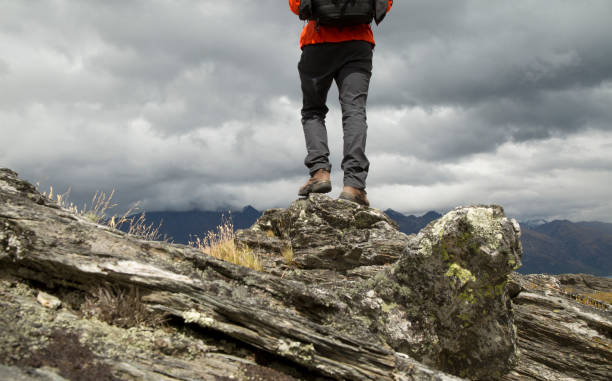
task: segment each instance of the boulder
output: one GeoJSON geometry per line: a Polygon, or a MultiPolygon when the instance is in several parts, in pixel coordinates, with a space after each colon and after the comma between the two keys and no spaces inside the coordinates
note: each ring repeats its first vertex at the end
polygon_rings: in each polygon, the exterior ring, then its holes
{"type": "Polygon", "coordinates": [[[511,309],[510,298],[506,289],[508,275],[519,266],[521,257],[520,228],[516,221],[505,217],[503,209],[498,206],[459,207],[429,224],[415,236],[410,236],[410,241],[398,262],[385,272],[375,287],[376,291],[389,306],[388,320],[397,323],[386,326],[386,332],[394,349],[409,354],[422,361],[454,374],[477,379],[498,379],[517,363],[516,336],[511,309]]]}
{"type": "Polygon", "coordinates": [[[408,236],[398,231],[396,224],[380,211],[313,193],[309,198],[295,201],[289,208],[266,211],[249,230],[239,233],[238,240],[247,246],[276,239],[277,244],[264,244],[267,251],[288,247],[293,248],[295,266],[299,267],[298,278],[291,271],[284,276],[307,280],[305,273],[315,274],[308,282],[325,284],[332,281],[336,290],[340,285],[347,290],[339,295],[352,310],[359,306],[352,314],[363,315],[364,310],[371,309],[365,321],[339,320],[335,326],[348,331],[356,329],[382,338],[384,343],[396,351],[409,354],[428,365],[466,377],[488,379],[500,377],[516,364],[516,337],[506,285],[508,274],[521,265],[520,227],[516,221],[506,218],[501,207],[481,205],[457,208],[430,224],[417,235],[408,236]],[[363,279],[362,283],[348,282],[356,275],[363,279]],[[331,269],[340,274],[324,273],[321,269],[331,269]]]}

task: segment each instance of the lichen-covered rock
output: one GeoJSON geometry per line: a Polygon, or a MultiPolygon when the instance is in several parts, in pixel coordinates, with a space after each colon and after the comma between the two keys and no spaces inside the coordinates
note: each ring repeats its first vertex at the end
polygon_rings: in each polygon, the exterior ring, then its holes
{"type": "Polygon", "coordinates": [[[397,230],[397,224],[381,211],[365,207],[349,201],[332,199],[328,196],[320,194],[312,194],[306,199],[295,200],[288,209],[273,209],[265,211],[251,228],[249,233],[239,233],[239,240],[250,245],[257,242],[272,248],[269,236],[272,235],[288,243],[293,251],[294,261],[299,267],[307,269],[321,269],[346,270],[365,265],[379,265],[395,262],[407,244],[407,236],[397,230]]]}
{"type": "MultiPolygon", "coordinates": [[[[509,295],[505,287],[509,274],[521,265],[520,227],[516,221],[505,217],[503,210],[500,206],[477,206],[457,208],[429,225],[417,235],[407,236],[398,231],[396,225],[382,212],[314,193],[309,198],[295,201],[288,209],[274,209],[265,212],[243,237],[259,236],[262,243],[271,237],[279,242],[289,242],[293,248],[301,279],[311,277],[313,283],[325,282],[338,289],[339,299],[349,307],[330,319],[335,329],[351,335],[359,335],[370,341],[380,341],[394,350],[408,354],[428,364],[455,374],[476,379],[496,379],[516,364],[516,334],[513,324],[509,295]],[[322,277],[320,268],[347,272],[344,280],[330,274],[322,277]],[[365,281],[347,287],[341,285],[357,275],[365,281]]],[[[288,278],[298,278],[289,272],[288,278]]]]}
{"type": "Polygon", "coordinates": [[[610,306],[579,298],[567,292],[612,292],[610,280],[585,276],[522,276],[508,272],[520,265],[519,225],[505,217],[500,206],[461,207],[432,223],[417,235],[406,236],[396,230],[392,221],[379,211],[318,195],[294,202],[289,209],[269,209],[251,229],[238,232],[238,242],[255,248],[265,259],[265,272],[257,272],[212,258],[189,246],[146,241],[92,222],[49,201],[10,170],[0,169],[0,333],[0,379],[47,380],[80,379],[66,376],[71,362],[51,350],[66,344],[89,361],[86,369],[109,373],[120,379],[166,380],[235,379],[279,379],[304,378],[362,380],[459,380],[448,372],[474,379],[493,379],[504,373],[502,380],[609,379],[612,350],[612,315],[610,306]],[[143,311],[172,317],[166,330],[144,326],[119,328],[74,312],[97,311],[82,300],[83,295],[93,295],[103,287],[139,291],[143,311]],[[513,369],[517,353],[510,304],[514,306],[521,358],[513,369]],[[284,260],[281,253],[290,247],[295,260],[284,260]],[[43,363],[29,361],[50,355],[43,363]]]}
{"type": "Polygon", "coordinates": [[[516,333],[514,328],[509,296],[505,288],[508,275],[519,266],[521,257],[520,228],[516,221],[506,218],[500,206],[474,206],[455,209],[438,220],[432,222],[417,235],[410,237],[410,241],[398,262],[378,278],[373,289],[381,300],[382,308],[388,311],[383,330],[391,346],[396,350],[407,353],[426,363],[456,374],[474,379],[495,379],[507,372],[516,363],[516,333]]]}
{"type": "Polygon", "coordinates": [[[518,333],[518,345],[521,355],[517,366],[502,378],[507,381],[535,380],[539,381],[558,380],[573,380],[608,381],[612,373],[612,309],[606,303],[594,301],[584,295],[591,295],[599,292],[612,293],[612,280],[583,274],[553,276],[540,274],[535,274],[524,276],[513,272],[509,284],[513,288],[519,288],[519,293],[513,300],[513,310],[518,333]]]}
{"type": "MultiPolygon", "coordinates": [[[[0,277],[7,276],[35,285],[25,300],[9,298],[11,291],[0,286],[0,331],[12,333],[0,337],[0,365],[9,365],[0,371],[10,374],[20,373],[14,367],[28,371],[31,363],[23,361],[32,345],[38,345],[37,359],[59,354],[54,348],[67,344],[97,366],[100,372],[122,379],[158,380],[161,373],[164,379],[216,379],[219,375],[245,380],[244,374],[260,374],[262,379],[281,379],[270,369],[259,368],[252,360],[264,354],[271,364],[286,363],[276,370],[286,374],[302,374],[351,380],[453,380],[457,378],[422,364],[406,355],[392,349],[367,321],[379,321],[377,304],[363,305],[356,294],[362,282],[339,277],[333,285],[312,281],[310,274],[301,278],[297,273],[259,272],[213,258],[192,247],[144,240],[90,221],[47,200],[12,171],[0,169],[0,277]],[[243,358],[232,357],[236,353],[203,353],[202,361],[184,360],[173,355],[176,336],[161,335],[158,340],[127,340],[136,327],[118,328],[117,335],[103,337],[105,329],[86,329],[96,321],[74,315],[71,308],[93,311],[105,309],[90,306],[82,300],[70,302],[68,295],[101,295],[100,288],[124,290],[137,289],[142,310],[167,315],[178,332],[188,332],[187,342],[195,342],[204,335],[218,335],[220,344],[229,340],[243,358]],[[36,299],[39,290],[59,298],[62,303],[56,309],[44,308],[36,299]],[[70,319],[70,325],[59,324],[59,317],[70,319]],[[343,298],[354,294],[354,302],[343,298]],[[28,316],[17,320],[15,325],[14,316],[28,316]],[[142,346],[155,345],[143,351],[142,346]]],[[[386,223],[384,215],[346,203],[353,210],[356,229],[386,223]]],[[[43,362],[53,368],[67,363],[63,357],[43,362]]],[[[314,269],[315,274],[324,270],[333,275],[334,269],[314,269]]],[[[40,361],[31,365],[39,368],[40,361]]]]}
{"type": "Polygon", "coordinates": [[[127,329],[112,326],[96,319],[87,319],[69,308],[48,309],[37,303],[36,294],[41,294],[27,284],[14,279],[3,278],[0,273],[0,364],[0,380],[12,381],[115,380],[220,380],[225,379],[248,380],[250,375],[260,375],[262,379],[290,381],[295,379],[242,357],[254,357],[253,349],[237,348],[235,344],[196,335],[192,330],[167,327],[138,326],[127,329]]]}

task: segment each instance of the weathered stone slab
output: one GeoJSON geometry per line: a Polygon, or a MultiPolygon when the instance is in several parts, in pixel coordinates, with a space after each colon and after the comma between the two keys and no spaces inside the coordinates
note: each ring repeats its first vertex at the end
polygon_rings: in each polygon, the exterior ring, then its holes
{"type": "MultiPolygon", "coordinates": [[[[474,379],[494,379],[508,371],[515,363],[516,340],[506,283],[507,275],[521,262],[518,223],[505,217],[499,206],[478,206],[458,208],[431,224],[417,235],[407,236],[399,232],[394,223],[382,212],[320,195],[294,202],[290,208],[267,211],[249,232],[239,234],[243,243],[263,242],[259,250],[271,249],[270,256],[279,256],[277,249],[289,244],[293,250],[294,264],[278,272],[278,261],[268,260],[266,271],[258,272],[215,259],[187,246],[141,240],[98,224],[60,208],[40,195],[33,187],[9,170],[0,170],[0,273],[38,282],[49,294],[62,287],[88,293],[102,286],[137,288],[149,309],[164,312],[186,325],[195,325],[230,337],[238,343],[286,360],[313,373],[337,379],[372,380],[456,380],[445,372],[474,379]]],[[[164,363],[147,361],[124,365],[125,369],[152,371],[164,363]]],[[[103,356],[119,372],[118,364],[103,356]]]]}

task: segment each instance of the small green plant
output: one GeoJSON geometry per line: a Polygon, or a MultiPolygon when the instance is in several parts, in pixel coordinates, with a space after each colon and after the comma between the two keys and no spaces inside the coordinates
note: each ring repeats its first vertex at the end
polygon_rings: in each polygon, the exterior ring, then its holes
{"type": "Polygon", "coordinates": [[[219,259],[253,269],[259,271],[263,271],[263,266],[259,257],[249,247],[237,247],[235,240],[235,233],[233,224],[231,220],[223,218],[222,224],[217,227],[216,231],[210,231],[202,238],[196,236],[195,241],[190,241],[189,244],[199,249],[204,253],[219,259]]]}

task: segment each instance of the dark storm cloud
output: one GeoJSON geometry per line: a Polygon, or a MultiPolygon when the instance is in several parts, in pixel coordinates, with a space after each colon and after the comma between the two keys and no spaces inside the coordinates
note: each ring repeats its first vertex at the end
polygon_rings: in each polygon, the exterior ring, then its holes
{"type": "Polygon", "coordinates": [[[283,29],[298,31],[298,27],[288,25],[292,18],[286,13],[268,11],[278,7],[274,1],[241,1],[222,4],[218,2],[186,2],[183,7],[169,1],[152,8],[149,2],[142,1],[118,6],[123,9],[108,8],[93,20],[94,26],[105,43],[115,47],[113,54],[94,57],[95,65],[128,83],[139,82],[138,87],[149,87],[151,102],[162,109],[161,115],[152,111],[144,115],[152,119],[154,126],[168,132],[183,132],[200,125],[213,126],[229,119],[248,119],[258,115],[263,105],[271,96],[295,93],[295,54],[281,54],[295,45],[295,35],[283,29]],[[164,112],[164,105],[172,102],[172,98],[180,98],[180,112],[173,115],[164,112]]]}
{"type": "Polygon", "coordinates": [[[13,86],[18,94],[5,95],[6,105],[33,99],[42,102],[66,102],[87,101],[104,103],[113,112],[131,112],[125,108],[145,102],[149,106],[146,110],[155,127],[170,133],[181,133],[200,125],[212,126],[231,118],[252,118],[270,96],[289,94],[296,97],[296,58],[299,53],[296,42],[300,26],[284,6],[280,9],[275,1],[238,1],[221,3],[214,1],[183,1],[69,2],[64,6],[42,1],[37,3],[40,7],[30,14],[30,6],[11,6],[15,14],[11,17],[5,13],[6,30],[17,39],[26,35],[69,64],[80,65],[84,70],[80,73],[57,72],[53,66],[47,68],[45,75],[16,77],[13,86]],[[14,20],[28,19],[36,28],[30,29],[14,20]],[[26,82],[22,91],[17,88],[26,82]]]}
{"type": "Polygon", "coordinates": [[[612,30],[608,17],[612,12],[612,4],[604,0],[588,0],[579,7],[574,3],[563,1],[544,2],[522,1],[500,3],[487,1],[433,1],[417,0],[398,3],[393,10],[393,21],[381,28],[377,34],[380,41],[391,45],[389,50],[384,44],[378,53],[380,70],[390,72],[384,77],[387,81],[385,88],[403,87],[406,92],[402,97],[389,97],[388,102],[396,102],[469,104],[493,98],[514,98],[546,91],[597,86],[612,79],[612,47],[608,38],[612,30]]]}
{"type": "Polygon", "coordinates": [[[589,1],[585,3],[520,1],[503,3],[483,1],[412,1],[399,3],[393,8],[392,21],[380,28],[374,83],[370,99],[372,104],[433,108],[440,107],[454,107],[469,115],[470,126],[452,126],[455,133],[468,128],[482,140],[478,143],[457,141],[456,133],[440,134],[440,138],[448,137],[448,144],[457,148],[445,151],[449,160],[471,153],[494,149],[507,141],[542,139],[558,134],[574,133],[589,128],[610,130],[610,106],[612,102],[612,46],[609,42],[612,26],[609,21],[612,5],[609,1],[589,1]]]}
{"type": "MultiPolygon", "coordinates": [[[[96,189],[117,189],[122,205],[141,199],[148,208],[188,209],[253,204],[258,207],[285,206],[293,197],[306,172],[302,164],[305,152],[299,117],[301,98],[297,68],[300,53],[298,39],[303,23],[289,11],[286,0],[258,0],[210,1],[204,0],[22,1],[0,0],[0,130],[0,165],[13,167],[31,180],[64,189],[71,185],[74,199],[83,203],[96,189]]],[[[611,2],[607,0],[566,1],[398,0],[384,24],[374,28],[377,44],[369,103],[370,193],[375,204],[408,212],[448,209],[459,203],[492,201],[506,204],[515,215],[554,216],[560,204],[573,217],[612,215],[609,199],[603,190],[612,179],[610,171],[612,130],[612,43],[611,2]],[[566,179],[573,177],[594,186],[586,190],[566,179]],[[576,193],[589,196],[589,202],[574,201],[576,193]]],[[[341,123],[336,90],[331,89],[328,123],[335,189],[340,186],[341,123]]]]}

